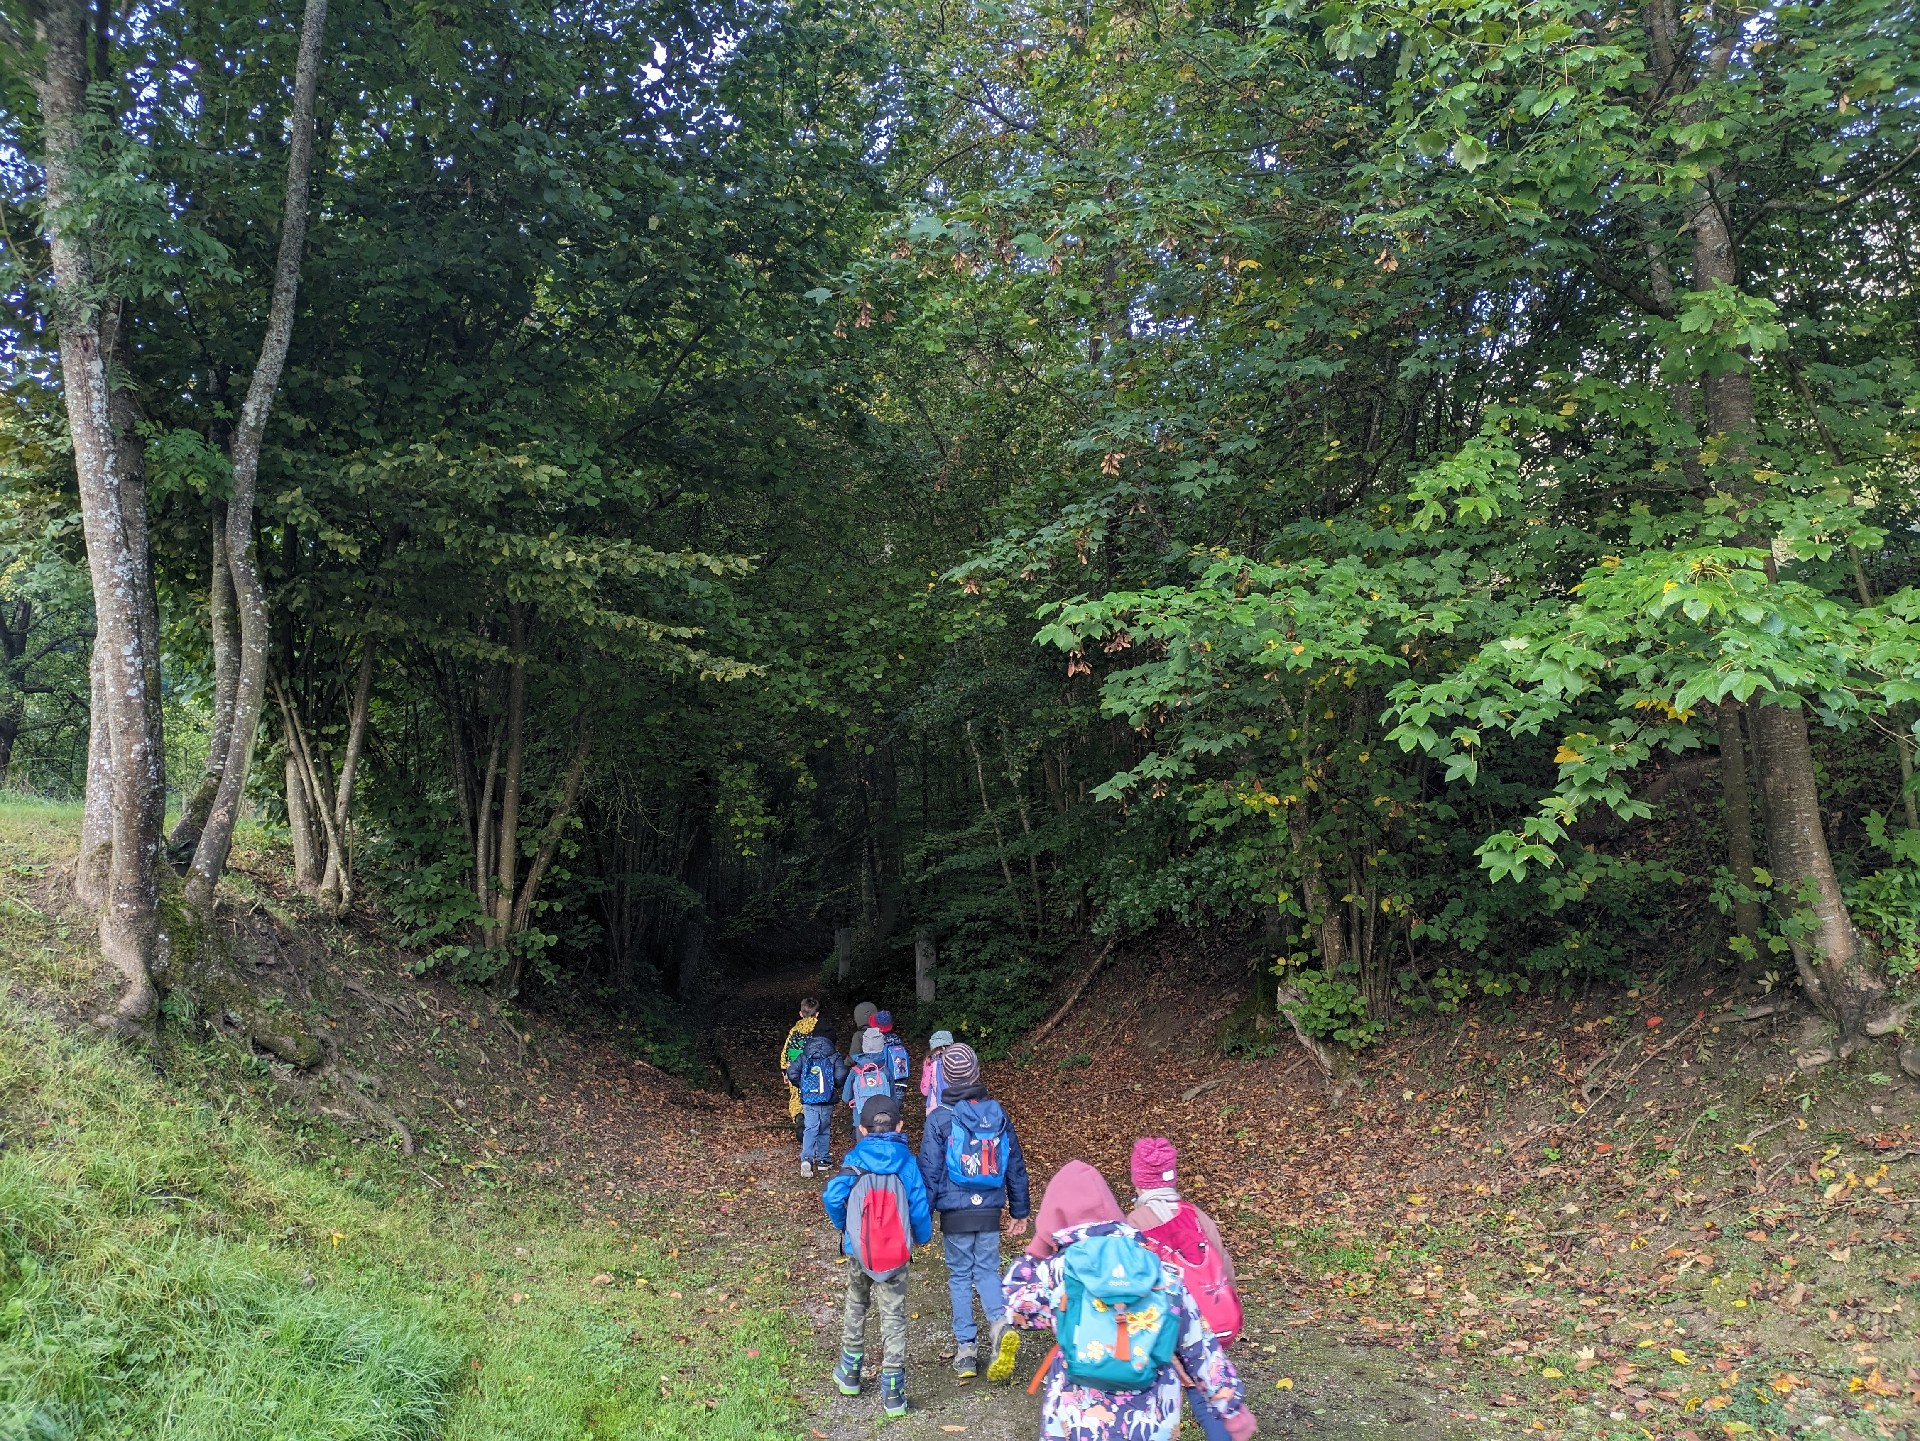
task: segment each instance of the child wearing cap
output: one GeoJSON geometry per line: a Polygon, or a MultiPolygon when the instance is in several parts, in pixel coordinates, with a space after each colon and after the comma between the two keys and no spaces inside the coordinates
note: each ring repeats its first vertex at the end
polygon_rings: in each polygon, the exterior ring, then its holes
{"type": "Polygon", "coordinates": [[[934,1032],[929,1039],[929,1051],[922,1067],[919,1089],[923,1099],[926,1114],[930,1115],[944,1104],[939,1066],[940,1057],[947,1048],[955,1043],[951,1032],[943,1029],[934,1032]]]}
{"type": "Polygon", "coordinates": [[[868,1309],[878,1308],[883,1357],[880,1378],[883,1407],[889,1416],[902,1416],[907,1409],[905,1364],[908,1335],[908,1270],[911,1248],[931,1240],[931,1213],[927,1189],[919,1166],[900,1128],[900,1107],[893,1097],[868,1098],[858,1115],[857,1142],[823,1193],[826,1215],[843,1236],[843,1249],[850,1259],[843,1315],[843,1350],[832,1377],[840,1393],[850,1396],[860,1394],[868,1309]]]}
{"type": "Polygon", "coordinates": [[[928,1115],[922,1138],[919,1161],[941,1224],[943,1255],[948,1268],[954,1344],[953,1370],[963,1379],[978,1375],[978,1332],[973,1305],[976,1293],[990,1328],[988,1380],[1010,1381],[1017,1357],[1019,1335],[1007,1325],[1001,1279],[1002,1211],[1008,1212],[1003,1228],[1010,1237],[1024,1234],[1030,1209],[1028,1170],[1016,1134],[1000,1103],[988,1097],[977,1055],[965,1042],[947,1046],[940,1062],[942,1106],[928,1115]]]}

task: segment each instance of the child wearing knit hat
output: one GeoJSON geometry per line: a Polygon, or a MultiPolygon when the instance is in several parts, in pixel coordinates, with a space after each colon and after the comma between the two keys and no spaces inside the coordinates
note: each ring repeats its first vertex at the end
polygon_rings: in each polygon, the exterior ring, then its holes
{"type": "Polygon", "coordinates": [[[943,1255],[948,1267],[956,1375],[966,1379],[978,1374],[978,1333],[974,1305],[976,1294],[989,1326],[989,1381],[1010,1381],[1018,1353],[1018,1333],[1007,1324],[1001,1278],[1001,1230],[1014,1237],[1024,1233],[1030,1211],[1029,1181],[1024,1155],[1004,1108],[987,1094],[977,1053],[965,1042],[946,1046],[939,1064],[941,1106],[929,1112],[923,1134],[919,1160],[940,1222],[943,1255]]]}
{"type": "MultiPolygon", "coordinates": [[[[1224,1347],[1237,1337],[1243,1320],[1232,1261],[1215,1220],[1191,1201],[1182,1198],[1178,1190],[1178,1152],[1171,1141],[1161,1136],[1137,1139],[1130,1158],[1130,1171],[1135,1193],[1134,1207],[1127,1217],[1145,1245],[1181,1268],[1185,1283],[1202,1316],[1224,1347]]],[[[1187,1396],[1197,1422],[1208,1441],[1221,1441],[1232,1433],[1200,1389],[1188,1387],[1187,1396]]]]}

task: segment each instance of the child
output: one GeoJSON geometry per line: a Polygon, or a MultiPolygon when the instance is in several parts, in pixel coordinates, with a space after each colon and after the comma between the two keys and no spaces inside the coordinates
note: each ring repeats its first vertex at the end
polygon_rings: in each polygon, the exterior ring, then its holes
{"type": "Polygon", "coordinates": [[[856,1123],[866,1101],[876,1095],[897,1102],[897,1089],[890,1079],[884,1052],[884,1038],[879,1031],[869,1028],[863,1037],[857,1057],[844,1074],[841,1097],[849,1106],[856,1123]]]}
{"type": "Polygon", "coordinates": [[[833,1101],[846,1076],[846,1065],[829,1030],[816,1026],[802,1041],[800,1053],[787,1069],[787,1081],[796,1091],[802,1106],[803,1128],[801,1147],[800,1174],[804,1177],[813,1177],[815,1164],[825,1167],[829,1162],[833,1101]]]}
{"type": "Polygon", "coordinates": [[[1084,1162],[1070,1161],[1053,1177],[1042,1199],[1036,1236],[1007,1275],[1006,1306],[1011,1323],[1022,1328],[1054,1331],[1057,1345],[1034,1382],[1046,1386],[1040,1435],[1048,1441],[1170,1441],[1181,1425],[1182,1377],[1190,1377],[1208,1399],[1230,1438],[1243,1441],[1257,1431],[1241,1382],[1173,1266],[1164,1267],[1127,1223],[1103,1177],[1084,1162]]]}
{"type": "Polygon", "coordinates": [[[871,1027],[871,1019],[878,1009],[872,1001],[862,1001],[855,1006],[853,1016],[853,1029],[851,1035],[848,1059],[850,1063],[858,1060],[865,1032],[871,1027]]]}
{"type": "Polygon", "coordinates": [[[890,1011],[875,1011],[872,1021],[873,1028],[882,1033],[885,1057],[889,1076],[896,1099],[904,1099],[906,1083],[913,1077],[910,1055],[906,1044],[893,1034],[893,1023],[890,1011]]]}
{"type": "MultiPolygon", "coordinates": [[[[783,1075],[793,1070],[806,1038],[818,1025],[819,1001],[809,996],[800,1002],[798,1019],[782,1042],[780,1067],[783,1075]]],[[[797,1086],[790,1081],[787,1084],[789,1118],[795,1129],[797,1139],[804,1139],[804,1110],[797,1086]]]]}
{"type": "Polygon", "coordinates": [[[988,1380],[1001,1383],[1012,1378],[1020,1338],[1006,1323],[1000,1275],[1001,1210],[1008,1209],[1007,1235],[1023,1235],[1030,1209],[1028,1175],[1019,1141],[1001,1105],[988,1097],[977,1056],[971,1047],[961,1042],[945,1049],[940,1065],[945,1104],[926,1118],[919,1161],[940,1218],[952,1311],[954,1372],[963,1379],[978,1375],[978,1335],[973,1305],[976,1292],[990,1327],[988,1380]]]}
{"type": "MultiPolygon", "coordinates": [[[[1179,1267],[1184,1285],[1223,1349],[1236,1338],[1243,1323],[1242,1307],[1235,1288],[1235,1271],[1215,1221],[1198,1206],[1181,1198],[1176,1188],[1178,1157],[1176,1147],[1164,1137],[1137,1139],[1131,1155],[1130,1169],[1136,1197],[1126,1221],[1140,1232],[1142,1242],[1163,1259],[1179,1267]]],[[[1223,1441],[1229,1434],[1199,1388],[1188,1388],[1188,1401],[1207,1441],[1223,1441]]]]}
{"type": "Polygon", "coordinates": [[[940,1030],[933,1033],[929,1040],[929,1052],[923,1064],[919,1085],[925,1107],[925,1112],[929,1115],[943,1105],[939,1061],[944,1050],[955,1042],[952,1033],[946,1030],[940,1030]]]}
{"type": "Polygon", "coordinates": [[[843,1249],[851,1259],[843,1318],[843,1349],[833,1377],[840,1392],[851,1397],[860,1391],[866,1316],[870,1306],[877,1304],[883,1352],[880,1377],[883,1406],[890,1417],[906,1413],[906,1375],[908,1267],[911,1245],[924,1245],[931,1239],[931,1214],[924,1180],[900,1126],[900,1108],[892,1098],[876,1097],[866,1101],[858,1119],[858,1141],[846,1157],[844,1167],[828,1184],[823,1199],[828,1218],[843,1234],[843,1249]]]}

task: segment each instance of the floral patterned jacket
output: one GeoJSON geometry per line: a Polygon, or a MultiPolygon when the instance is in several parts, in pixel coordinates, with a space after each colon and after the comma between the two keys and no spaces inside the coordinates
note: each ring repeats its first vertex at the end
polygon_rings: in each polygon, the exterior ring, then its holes
{"type": "MultiPolygon", "coordinates": [[[[1047,1374],[1042,1412],[1042,1436],[1050,1441],[1171,1441],[1179,1429],[1184,1398],[1176,1370],[1170,1365],[1154,1384],[1138,1392],[1109,1392],[1069,1382],[1061,1356],[1056,1351],[1047,1374]]],[[[1169,1297],[1181,1323],[1175,1356],[1223,1418],[1235,1416],[1244,1404],[1243,1387],[1237,1373],[1170,1267],[1169,1297]]],[[[1008,1319],[1024,1329],[1051,1330],[1055,1320],[1052,1299],[1064,1284],[1062,1255],[1058,1252],[1042,1260],[1023,1254],[1011,1267],[1004,1283],[1008,1319]]],[[[1119,1222],[1100,1222],[1059,1231],[1054,1238],[1063,1249],[1086,1236],[1133,1233],[1133,1228],[1119,1222]]]]}

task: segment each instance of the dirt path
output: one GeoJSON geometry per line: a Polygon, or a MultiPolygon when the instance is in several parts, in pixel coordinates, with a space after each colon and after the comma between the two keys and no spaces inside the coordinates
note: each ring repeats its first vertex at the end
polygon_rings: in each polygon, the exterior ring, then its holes
{"type": "MultiPolygon", "coordinates": [[[[820,1395],[814,1434],[836,1440],[878,1433],[903,1441],[962,1435],[982,1441],[1028,1441],[1037,1433],[1038,1403],[1025,1388],[1047,1348],[1039,1337],[1026,1337],[1014,1385],[1002,1387],[957,1378],[939,1354],[951,1340],[945,1269],[935,1245],[917,1254],[910,1280],[909,1414],[902,1422],[885,1422],[873,1383],[860,1398],[840,1398],[826,1379],[837,1356],[845,1271],[838,1240],[818,1204],[821,1182],[797,1174],[797,1150],[784,1123],[784,1093],[772,1075],[772,1061],[802,995],[817,985],[817,973],[795,969],[747,977],[731,988],[719,1039],[743,1099],[729,1133],[739,1144],[725,1160],[737,1178],[731,1188],[756,1197],[766,1246],[788,1257],[795,1306],[814,1336],[811,1373],[799,1376],[799,1390],[820,1395]]],[[[1445,1403],[1422,1385],[1408,1358],[1390,1349],[1349,1347],[1323,1333],[1305,1297],[1284,1311],[1251,1303],[1248,1334],[1234,1351],[1266,1436],[1302,1435],[1346,1441],[1362,1438],[1465,1438],[1479,1433],[1451,1419],[1445,1403]]],[[[850,1142],[843,1125],[833,1138],[836,1159],[850,1142]]],[[[834,1016],[837,1038],[845,1042],[846,1018],[834,1016]]],[[[878,1356],[878,1338],[869,1327],[869,1355],[878,1356]]]]}

